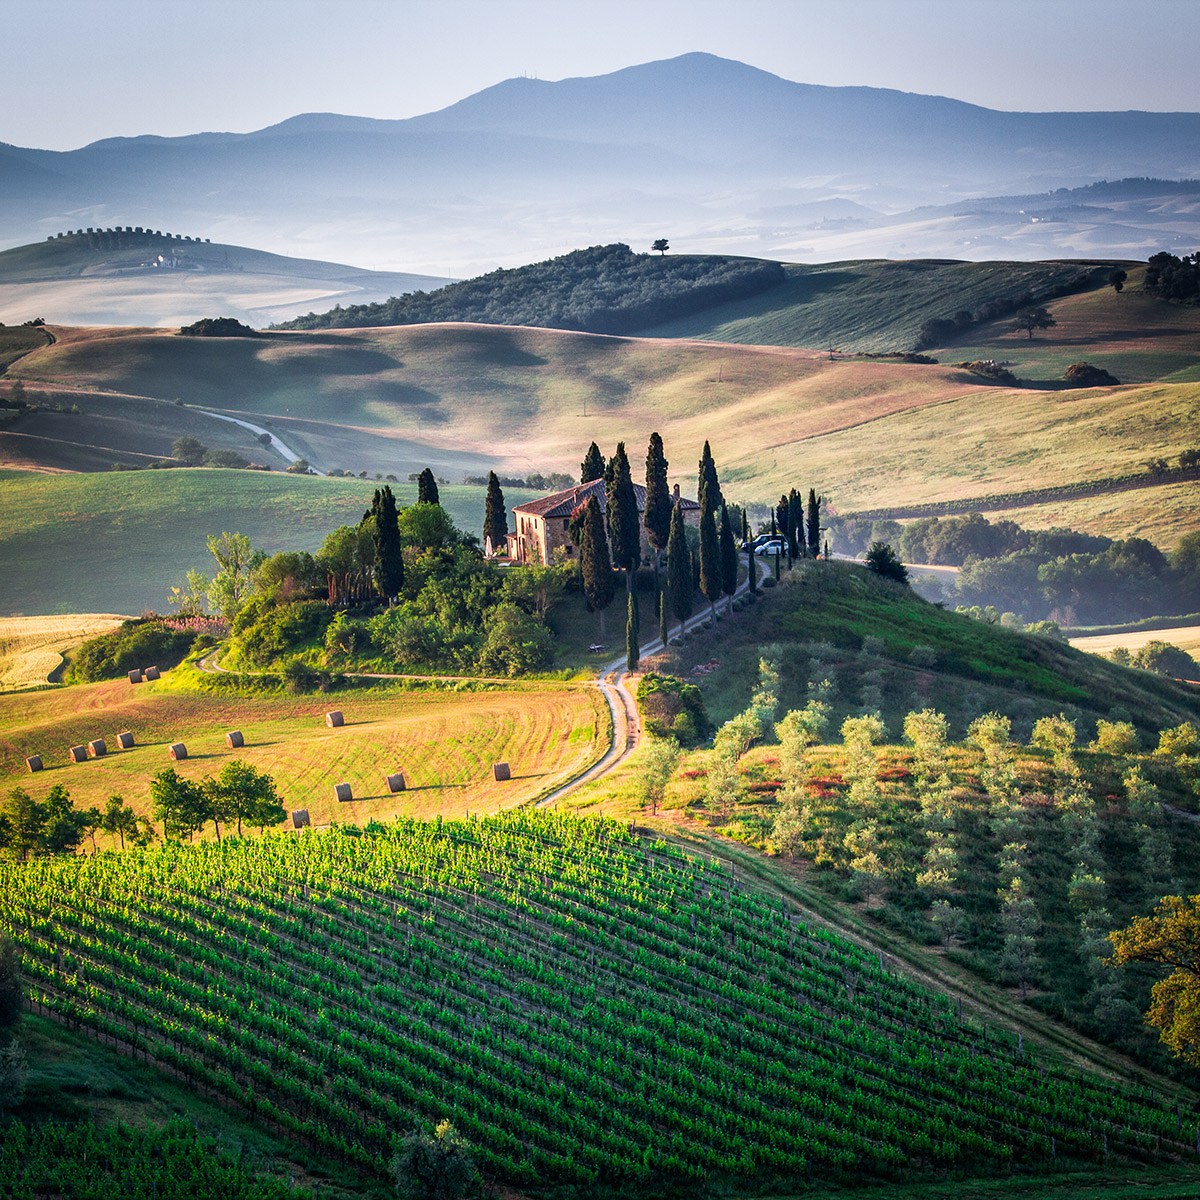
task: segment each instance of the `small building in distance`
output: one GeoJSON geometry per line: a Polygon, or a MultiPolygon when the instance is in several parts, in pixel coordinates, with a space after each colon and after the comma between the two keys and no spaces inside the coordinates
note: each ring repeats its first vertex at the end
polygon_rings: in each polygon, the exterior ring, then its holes
{"type": "MultiPolygon", "coordinates": [[[[507,544],[509,560],[525,564],[546,564],[554,562],[556,550],[561,547],[568,558],[577,557],[577,549],[570,537],[569,530],[572,514],[595,495],[603,514],[606,510],[606,493],[603,478],[515,506],[511,510],[516,532],[508,533],[507,544]]],[[[696,501],[680,497],[680,489],[677,483],[674,488],[674,498],[680,505],[685,523],[699,527],[700,507],[696,501]]],[[[651,550],[640,518],[644,512],[646,488],[642,485],[634,484],[638,510],[643,562],[651,550]]]]}

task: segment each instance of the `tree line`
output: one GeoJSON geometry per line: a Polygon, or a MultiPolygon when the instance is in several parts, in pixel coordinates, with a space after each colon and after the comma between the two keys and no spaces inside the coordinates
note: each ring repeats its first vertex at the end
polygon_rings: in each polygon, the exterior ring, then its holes
{"type": "Polygon", "coordinates": [[[532,326],[610,334],[631,333],[737,299],[748,297],[784,282],[784,269],[779,263],[698,255],[665,257],[634,253],[627,245],[617,243],[577,251],[540,263],[514,269],[504,269],[428,292],[416,291],[378,303],[337,307],[323,314],[310,313],[274,327],[284,329],[311,329],[410,324],[450,321],[532,326]]]}

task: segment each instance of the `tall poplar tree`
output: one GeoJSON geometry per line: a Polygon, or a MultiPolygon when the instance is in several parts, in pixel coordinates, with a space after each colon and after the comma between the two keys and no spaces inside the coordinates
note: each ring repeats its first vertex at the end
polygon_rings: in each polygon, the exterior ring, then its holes
{"type": "Polygon", "coordinates": [[[623,442],[620,442],[611,460],[611,485],[606,489],[607,529],[613,565],[626,572],[626,591],[632,591],[633,573],[639,563],[641,543],[636,494],[632,480],[630,466],[623,442]]]}
{"type": "Polygon", "coordinates": [[[435,476],[430,468],[426,467],[420,474],[418,478],[418,503],[440,504],[439,492],[435,476]]]}
{"type": "Polygon", "coordinates": [[[698,477],[698,499],[701,509],[711,509],[714,513],[724,503],[720,488],[715,464],[708,441],[706,439],[699,464],[698,477]]]}
{"type": "Polygon", "coordinates": [[[489,471],[485,507],[484,533],[485,543],[490,537],[493,553],[498,553],[501,548],[506,545],[508,530],[508,518],[503,494],[499,480],[494,471],[489,471]]]}
{"type": "Polygon", "coordinates": [[[719,533],[719,545],[722,583],[722,591],[729,599],[729,610],[732,611],[732,599],[737,590],[738,580],[738,555],[727,506],[722,505],[719,533]]]}
{"type": "Polygon", "coordinates": [[[806,545],[803,496],[793,487],[789,492],[788,499],[789,515],[793,557],[804,557],[806,552],[806,545]]]}
{"type": "Polygon", "coordinates": [[[586,502],[581,539],[581,568],[584,592],[589,604],[600,615],[600,636],[603,641],[606,631],[605,610],[612,600],[615,591],[614,578],[605,529],[605,523],[597,498],[591,495],[586,502]]]}
{"type": "Polygon", "coordinates": [[[377,588],[389,605],[396,601],[404,582],[404,566],[396,503],[390,485],[374,492],[371,514],[374,519],[373,536],[375,551],[374,575],[377,588]]]}
{"type": "Polygon", "coordinates": [[[666,590],[671,614],[682,623],[691,616],[692,608],[693,579],[691,557],[685,534],[681,507],[677,503],[673,508],[667,551],[667,585],[666,590]]]}
{"type": "Polygon", "coordinates": [[[594,440],[589,446],[581,465],[580,476],[580,484],[585,484],[604,477],[605,473],[605,460],[594,440]]]}
{"type": "Polygon", "coordinates": [[[673,503],[667,476],[668,462],[665,458],[663,442],[659,434],[655,432],[650,435],[646,459],[645,506],[643,521],[649,542],[655,551],[654,561],[657,581],[659,554],[665,550],[670,533],[671,513],[673,503]]]}
{"type": "Polygon", "coordinates": [[[810,489],[807,510],[807,544],[808,556],[812,558],[819,558],[821,550],[821,537],[820,508],[822,500],[816,496],[815,489],[810,489]]]}
{"type": "Polygon", "coordinates": [[[722,571],[719,538],[714,511],[711,507],[706,507],[701,514],[699,547],[700,555],[700,590],[709,601],[711,614],[715,620],[715,601],[722,595],[722,571]]]}

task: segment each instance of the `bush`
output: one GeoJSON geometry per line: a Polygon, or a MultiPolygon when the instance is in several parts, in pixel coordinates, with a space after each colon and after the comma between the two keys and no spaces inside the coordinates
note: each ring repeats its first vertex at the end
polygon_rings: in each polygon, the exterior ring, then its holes
{"type": "Polygon", "coordinates": [[[326,630],[333,618],[333,612],[325,601],[307,600],[283,605],[256,604],[250,609],[251,620],[243,622],[241,613],[235,625],[234,646],[242,660],[252,665],[267,666],[277,659],[286,657],[323,640],[326,630]]]}
{"type": "Polygon", "coordinates": [[[85,641],[74,653],[70,673],[70,681],[83,683],[120,677],[133,670],[152,665],[165,669],[178,665],[190,651],[200,633],[192,629],[171,629],[158,618],[127,620],[116,630],[85,641]]]}
{"type": "Polygon", "coordinates": [[[513,676],[539,669],[549,662],[553,651],[554,637],[539,619],[527,613],[514,603],[506,602],[497,605],[488,612],[486,619],[486,636],[478,658],[479,667],[484,671],[513,676]]]}
{"type": "Polygon", "coordinates": [[[711,726],[699,688],[672,676],[648,673],[640,680],[637,698],[646,731],[654,736],[674,739],[684,748],[694,747],[707,738],[711,726]]]}
{"type": "Polygon", "coordinates": [[[1195,659],[1180,648],[1159,640],[1152,640],[1132,654],[1130,664],[1134,667],[1170,677],[1192,680],[1200,679],[1200,668],[1195,659]]]}
{"type": "Polygon", "coordinates": [[[1083,388],[1103,386],[1117,386],[1120,382],[1117,378],[1104,369],[1096,367],[1086,362],[1070,364],[1065,373],[1064,378],[1072,387],[1083,388]]]}

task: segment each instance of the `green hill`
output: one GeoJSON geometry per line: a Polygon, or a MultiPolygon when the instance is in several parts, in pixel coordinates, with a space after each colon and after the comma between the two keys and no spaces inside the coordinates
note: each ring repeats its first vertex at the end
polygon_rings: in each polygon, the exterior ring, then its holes
{"type": "MultiPolygon", "coordinates": [[[[206,538],[225,530],[245,532],[254,544],[270,552],[282,549],[315,549],[334,527],[359,521],[378,484],[373,480],[341,479],[258,472],[197,468],[93,474],[52,475],[0,470],[0,613],[82,612],[93,599],[115,613],[165,608],[169,587],[181,583],[188,568],[212,571],[206,538]]],[[[459,486],[441,487],[441,502],[461,529],[476,531],[482,529],[484,488],[459,486]]],[[[401,504],[416,500],[416,484],[393,485],[401,504]]],[[[510,505],[531,495],[512,488],[505,498],[510,505]]]]}
{"type": "Polygon", "coordinates": [[[0,869],[0,926],[16,938],[36,1003],[105,1039],[116,1039],[368,1176],[384,1176],[397,1132],[447,1119],[473,1144],[484,1177],[523,1188],[555,1185],[630,1194],[685,1192],[912,1179],[948,1169],[970,1176],[1188,1153],[1194,1138],[1164,1097],[1058,1064],[970,1018],[846,940],[805,927],[785,902],[745,889],[729,870],[609,822],[515,813],[485,820],[397,824],[342,831],[9,864],[0,869]]]}

